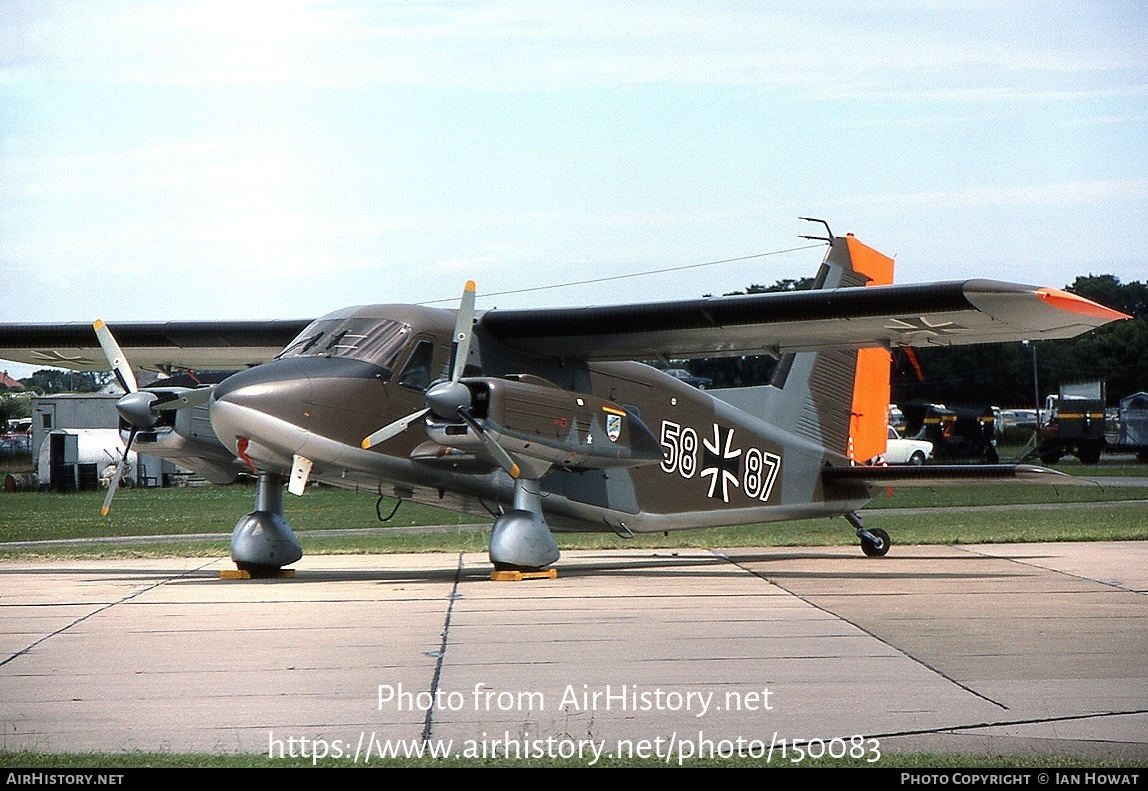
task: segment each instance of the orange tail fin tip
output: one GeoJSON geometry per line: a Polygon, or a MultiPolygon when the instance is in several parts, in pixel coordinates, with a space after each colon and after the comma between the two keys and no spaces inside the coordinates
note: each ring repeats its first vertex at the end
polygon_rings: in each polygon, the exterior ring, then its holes
{"type": "MultiPolygon", "coordinates": [[[[884,348],[864,348],[858,350],[852,401],[849,440],[847,454],[854,462],[862,462],[884,453],[886,449],[888,409],[891,391],[890,384],[891,354],[884,348]]],[[[893,285],[894,260],[860,242],[849,234],[847,240],[853,270],[869,279],[867,285],[893,285]]]]}

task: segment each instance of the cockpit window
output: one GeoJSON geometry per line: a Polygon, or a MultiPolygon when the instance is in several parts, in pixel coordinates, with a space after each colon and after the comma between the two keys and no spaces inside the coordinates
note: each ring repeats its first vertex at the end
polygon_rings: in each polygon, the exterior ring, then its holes
{"type": "Polygon", "coordinates": [[[385,319],[352,318],[348,319],[323,319],[311,323],[280,353],[279,358],[299,356],[330,356],[345,357],[367,361],[387,368],[391,367],[398,352],[409,337],[412,328],[406,324],[385,319]]]}
{"type": "Polygon", "coordinates": [[[431,367],[433,359],[433,343],[429,340],[423,339],[418,342],[411,354],[398,379],[400,385],[411,389],[424,390],[429,386],[431,377],[431,367]]]}

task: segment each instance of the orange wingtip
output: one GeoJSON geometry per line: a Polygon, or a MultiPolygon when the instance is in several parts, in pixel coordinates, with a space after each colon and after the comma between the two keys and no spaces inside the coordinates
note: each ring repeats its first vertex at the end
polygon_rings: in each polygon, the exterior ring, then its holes
{"type": "Polygon", "coordinates": [[[1053,307],[1069,312],[1103,319],[1108,321],[1124,320],[1134,318],[1122,312],[1114,310],[1072,293],[1052,288],[1039,288],[1036,292],[1041,299],[1053,307]]]}

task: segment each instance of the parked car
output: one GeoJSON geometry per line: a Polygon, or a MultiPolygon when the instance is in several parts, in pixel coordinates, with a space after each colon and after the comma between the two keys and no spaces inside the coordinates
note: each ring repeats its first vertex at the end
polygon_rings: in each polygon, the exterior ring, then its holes
{"type": "Polygon", "coordinates": [[[686,383],[699,389],[704,390],[712,385],[712,379],[705,377],[696,376],[684,369],[676,368],[678,369],[669,369],[664,372],[668,375],[686,383]]]}
{"type": "Polygon", "coordinates": [[[930,457],[933,451],[933,443],[921,440],[902,438],[896,429],[891,426],[888,429],[887,447],[884,457],[885,461],[890,464],[906,464],[921,465],[930,457]]]}

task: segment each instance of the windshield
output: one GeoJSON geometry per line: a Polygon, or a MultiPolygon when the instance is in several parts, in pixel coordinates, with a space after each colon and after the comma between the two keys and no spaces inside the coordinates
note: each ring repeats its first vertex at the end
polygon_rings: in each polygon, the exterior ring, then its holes
{"type": "Polygon", "coordinates": [[[323,356],[346,357],[365,361],[390,368],[397,353],[408,339],[411,329],[409,325],[390,320],[370,318],[339,319],[322,319],[311,323],[280,353],[279,358],[299,356],[323,356]]]}

